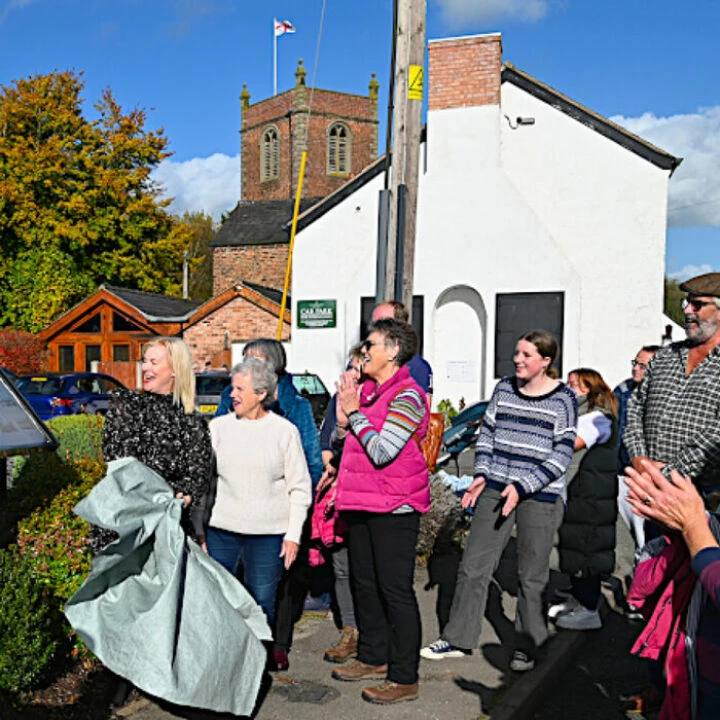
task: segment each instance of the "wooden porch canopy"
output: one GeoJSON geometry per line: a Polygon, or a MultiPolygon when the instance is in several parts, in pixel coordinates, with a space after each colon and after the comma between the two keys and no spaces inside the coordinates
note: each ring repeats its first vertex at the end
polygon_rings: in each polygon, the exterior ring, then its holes
{"type": "Polygon", "coordinates": [[[173,336],[182,334],[184,325],[202,303],[159,294],[102,285],[97,291],[62,315],[38,334],[41,340],[48,344],[50,371],[72,372],[91,371],[93,362],[134,362],[141,359],[142,345],[149,339],[156,336],[173,336]]]}

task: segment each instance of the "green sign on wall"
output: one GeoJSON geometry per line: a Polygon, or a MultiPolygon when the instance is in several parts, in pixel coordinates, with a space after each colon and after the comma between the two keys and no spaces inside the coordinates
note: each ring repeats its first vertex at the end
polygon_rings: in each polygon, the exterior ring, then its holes
{"type": "Polygon", "coordinates": [[[330,328],[335,328],[337,319],[336,306],[336,300],[311,300],[307,301],[298,301],[297,308],[297,327],[307,329],[330,328]]]}

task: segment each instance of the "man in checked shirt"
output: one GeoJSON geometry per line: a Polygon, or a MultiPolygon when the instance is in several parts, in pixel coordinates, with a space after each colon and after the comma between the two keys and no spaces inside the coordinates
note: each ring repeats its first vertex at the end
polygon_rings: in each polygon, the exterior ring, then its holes
{"type": "Polygon", "coordinates": [[[668,478],[672,469],[690,477],[704,496],[720,486],[720,347],[720,273],[709,273],[690,279],[679,286],[688,295],[682,301],[685,320],[686,339],[659,350],[649,364],[643,382],[629,399],[624,441],[634,468],[642,473],[641,459],[650,459],[668,478]]]}

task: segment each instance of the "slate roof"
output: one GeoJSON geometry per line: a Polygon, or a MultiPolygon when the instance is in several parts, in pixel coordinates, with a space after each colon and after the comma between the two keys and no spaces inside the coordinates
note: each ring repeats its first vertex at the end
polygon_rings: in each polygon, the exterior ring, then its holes
{"type": "MultiPolygon", "coordinates": [[[[295,200],[240,201],[210,243],[211,247],[283,244],[289,243],[289,224],[292,219],[295,200]]],[[[321,198],[301,199],[300,208],[301,213],[317,203],[321,198]]]]}
{"type": "Polygon", "coordinates": [[[104,289],[136,308],[147,320],[152,321],[180,322],[191,316],[199,306],[204,304],[200,301],[194,301],[155,293],[104,285],[104,289]]]}
{"type": "MultiPolygon", "coordinates": [[[[270,288],[248,281],[242,280],[241,284],[253,290],[272,302],[276,303],[277,305],[281,305],[282,299],[282,290],[270,288]]],[[[291,307],[291,295],[288,293],[287,300],[287,308],[291,307]]]]}

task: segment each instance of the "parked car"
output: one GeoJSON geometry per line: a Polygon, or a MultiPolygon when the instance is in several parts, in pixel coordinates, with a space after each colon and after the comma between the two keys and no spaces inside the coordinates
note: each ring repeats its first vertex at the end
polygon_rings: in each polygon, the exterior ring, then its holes
{"type": "Polygon", "coordinates": [[[444,463],[451,458],[455,461],[457,474],[459,474],[459,456],[467,448],[475,444],[486,412],[490,401],[485,400],[472,404],[464,409],[450,421],[450,426],[444,431],[442,445],[445,452],[438,460],[438,464],[444,463]]]}
{"type": "Polygon", "coordinates": [[[83,413],[92,414],[106,414],[108,407],[108,391],[124,388],[124,385],[111,376],[100,373],[87,373],[59,373],[28,375],[19,377],[16,383],[18,389],[42,420],[48,420],[58,416],[83,413]]]}
{"type": "Polygon", "coordinates": [[[195,376],[196,380],[196,407],[203,415],[213,416],[217,410],[222,392],[231,382],[231,377],[229,373],[200,373],[195,376]]]}
{"type": "Polygon", "coordinates": [[[325,412],[330,399],[330,393],[319,376],[312,373],[306,372],[302,373],[292,374],[293,384],[299,394],[308,399],[312,407],[313,415],[317,425],[320,426],[324,418],[325,412]]]}

